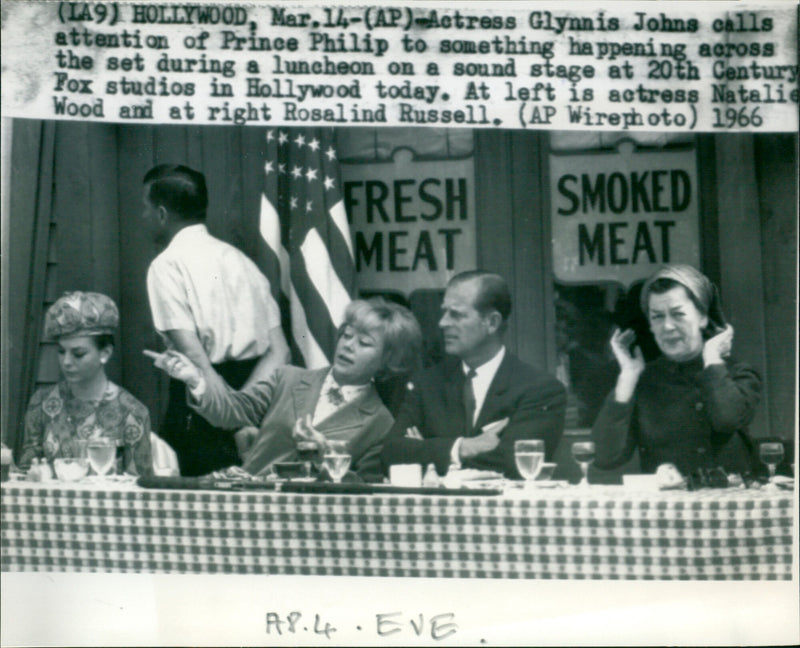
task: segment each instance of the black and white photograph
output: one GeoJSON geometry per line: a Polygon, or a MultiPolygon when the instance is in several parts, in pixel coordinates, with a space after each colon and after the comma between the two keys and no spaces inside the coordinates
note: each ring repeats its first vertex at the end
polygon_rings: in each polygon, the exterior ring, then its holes
{"type": "Polygon", "coordinates": [[[13,645],[779,645],[798,641],[797,445],[798,119],[796,3],[764,4],[752,9],[643,10],[499,2],[498,8],[430,2],[411,9],[278,3],[216,5],[16,2],[4,2],[2,158],[2,644],[13,645]],[[11,26],[41,27],[28,40],[11,26]]]}

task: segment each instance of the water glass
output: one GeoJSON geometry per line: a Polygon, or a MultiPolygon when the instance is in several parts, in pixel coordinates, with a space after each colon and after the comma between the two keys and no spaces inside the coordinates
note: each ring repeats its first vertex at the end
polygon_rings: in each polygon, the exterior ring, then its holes
{"type": "Polygon", "coordinates": [[[545,454],[545,449],[544,442],[540,440],[516,440],[514,446],[514,455],[516,467],[528,485],[535,480],[539,473],[544,462],[545,454]]]}
{"type": "Polygon", "coordinates": [[[90,439],[87,445],[87,453],[90,464],[94,473],[101,477],[106,475],[111,470],[115,463],[117,446],[116,440],[107,438],[90,439]]]}
{"type": "Polygon", "coordinates": [[[323,457],[323,464],[334,483],[340,483],[343,477],[348,471],[351,461],[351,456],[349,453],[346,441],[335,440],[333,441],[328,441],[323,457]]]}

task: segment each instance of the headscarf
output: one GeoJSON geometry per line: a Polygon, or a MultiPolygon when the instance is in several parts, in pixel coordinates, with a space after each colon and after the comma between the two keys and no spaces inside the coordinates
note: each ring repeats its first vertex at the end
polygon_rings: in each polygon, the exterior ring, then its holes
{"type": "Polygon", "coordinates": [[[640,298],[640,304],[643,312],[647,317],[649,295],[652,284],[659,279],[670,279],[684,287],[696,300],[705,312],[709,321],[708,330],[722,329],[727,325],[721,306],[718,289],[706,276],[690,265],[672,264],[663,267],[648,279],[643,286],[640,298]]]}
{"type": "Polygon", "coordinates": [[[45,316],[44,332],[46,340],[55,340],[65,337],[113,334],[118,327],[119,319],[119,313],[116,305],[112,299],[101,293],[76,291],[64,293],[48,310],[45,316]]]}

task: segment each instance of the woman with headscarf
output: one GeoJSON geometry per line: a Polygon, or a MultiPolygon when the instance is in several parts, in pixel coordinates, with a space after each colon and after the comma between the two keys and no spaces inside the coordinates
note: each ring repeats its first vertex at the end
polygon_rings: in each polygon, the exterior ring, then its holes
{"type": "Polygon", "coordinates": [[[642,472],[652,473],[662,464],[673,463],[684,476],[702,468],[723,467],[727,472],[743,473],[753,469],[752,441],[746,429],[760,400],[761,384],[759,376],[750,366],[730,358],[734,331],[724,320],[716,288],[708,278],[690,266],[669,264],[649,278],[642,288],[641,305],[662,356],[646,364],[638,347],[632,330],[614,330],[610,344],[620,368],[618,379],[596,419],[592,433],[596,446],[596,465],[601,468],[613,468],[626,462],[638,448],[642,472]]]}
{"type": "Polygon", "coordinates": [[[124,446],[124,467],[127,472],[143,475],[152,475],[149,414],[147,408],[127,391],[110,381],[106,375],[105,366],[113,352],[114,340],[113,335],[118,326],[119,316],[117,306],[108,296],[98,293],[78,291],[64,294],[48,310],[45,317],[45,339],[57,342],[59,364],[63,379],[59,383],[38,389],[31,398],[24,420],[24,442],[18,466],[26,470],[34,458],[44,458],[48,463],[57,458],[78,456],[80,441],[98,437],[111,438],[124,446]]]}

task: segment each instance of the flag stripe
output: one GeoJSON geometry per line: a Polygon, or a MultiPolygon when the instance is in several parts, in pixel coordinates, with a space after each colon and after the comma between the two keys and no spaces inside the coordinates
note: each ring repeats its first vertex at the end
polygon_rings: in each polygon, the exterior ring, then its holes
{"type": "Polygon", "coordinates": [[[331,208],[330,213],[331,219],[338,229],[339,235],[344,242],[349,252],[351,263],[354,259],[354,253],[352,240],[350,234],[348,221],[344,203],[341,199],[331,208]]]}
{"type": "Polygon", "coordinates": [[[341,192],[341,178],[332,129],[295,129],[281,128],[266,130],[265,159],[261,161],[264,171],[264,190],[261,202],[259,229],[265,248],[260,266],[273,284],[273,292],[282,293],[285,331],[290,332],[292,348],[300,351],[306,366],[321,366],[332,359],[338,325],[342,322],[344,310],[355,290],[355,275],[353,247],[341,192]]]}
{"type": "Polygon", "coordinates": [[[331,271],[332,264],[328,251],[316,230],[312,229],[308,233],[306,239],[300,248],[302,252],[308,276],[327,308],[334,326],[338,328],[344,320],[344,311],[349,301],[349,295],[336,273],[331,271]]]}

